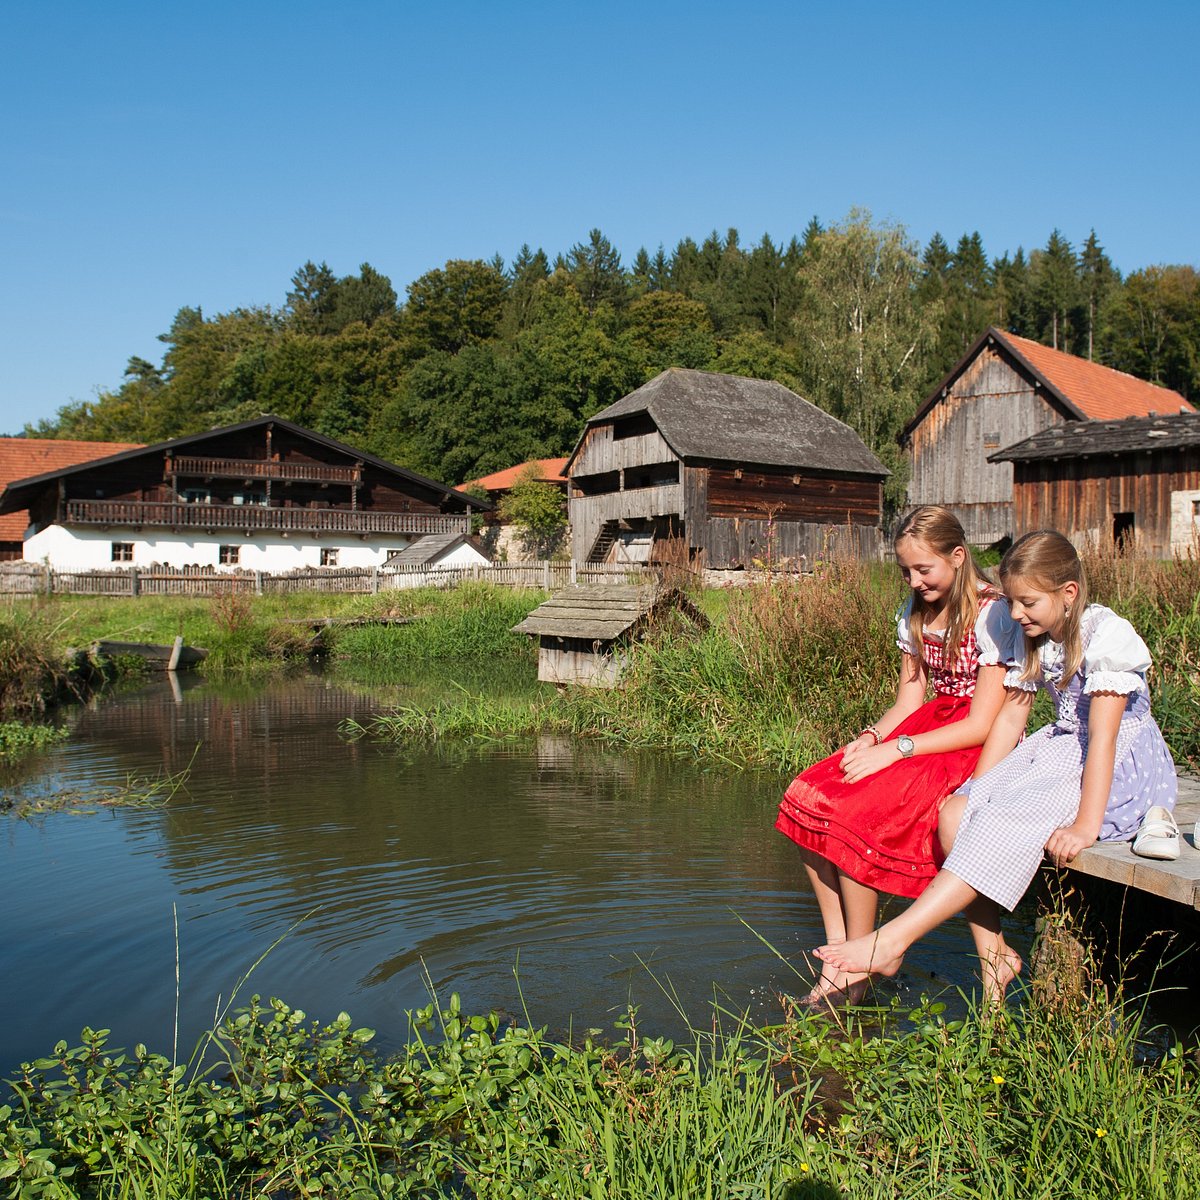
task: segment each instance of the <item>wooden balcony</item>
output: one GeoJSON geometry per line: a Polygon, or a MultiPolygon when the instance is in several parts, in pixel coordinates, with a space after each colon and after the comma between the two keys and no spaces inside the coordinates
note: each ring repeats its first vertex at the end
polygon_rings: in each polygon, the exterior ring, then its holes
{"type": "Polygon", "coordinates": [[[255,459],[241,459],[191,456],[174,456],[167,459],[167,475],[212,478],[228,478],[248,481],[265,480],[297,481],[353,485],[362,481],[362,472],[359,466],[344,467],[312,463],[294,463],[255,459]]]}
{"type": "Polygon", "coordinates": [[[278,533],[413,534],[470,532],[470,517],[464,514],[397,513],[336,509],[310,509],[302,508],[98,500],[67,500],[63,524],[115,527],[256,531],[278,533]]]}

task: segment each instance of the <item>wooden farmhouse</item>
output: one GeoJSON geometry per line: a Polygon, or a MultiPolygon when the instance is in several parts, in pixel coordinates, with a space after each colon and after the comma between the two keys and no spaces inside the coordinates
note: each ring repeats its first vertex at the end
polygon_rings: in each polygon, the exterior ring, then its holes
{"type": "Polygon", "coordinates": [[[603,688],[615,688],[627,664],[630,644],[644,635],[654,622],[673,610],[681,612],[700,628],[707,628],[707,619],[679,590],[652,585],[574,585],[558,592],[512,629],[539,638],[538,677],[540,681],[603,688]]]}
{"type": "Polygon", "coordinates": [[[1159,558],[1200,549],[1200,414],[1184,413],[1175,415],[1058,424],[990,456],[989,461],[1012,463],[1015,526],[1018,533],[1039,528],[1058,528],[1079,546],[1136,548],[1159,558]]]}
{"type": "MultiPolygon", "coordinates": [[[[0,442],[0,489],[14,481],[138,448],[140,444],[12,437],[1,437],[0,442]]],[[[22,508],[0,514],[0,561],[21,560],[24,537],[30,522],[28,512],[22,508]]]]}
{"type": "Polygon", "coordinates": [[[575,558],[591,562],[652,561],[667,556],[669,540],[685,547],[688,557],[716,569],[744,568],[759,562],[798,566],[829,553],[834,539],[848,552],[868,558],[881,555],[882,483],[889,473],[852,429],[778,383],[673,367],[590,419],[568,462],[570,517],[575,558]]]}
{"type": "Polygon", "coordinates": [[[1022,526],[1014,520],[1012,463],[995,455],[1001,450],[1062,422],[1108,420],[1195,411],[1179,393],[990,327],[935,389],[906,428],[901,438],[912,456],[912,475],[908,493],[911,504],[940,503],[956,513],[973,544],[990,545],[1012,536],[1022,526]]]}
{"type": "MultiPolygon", "coordinates": [[[[29,519],[22,546],[23,558],[68,571],[159,564],[277,572],[312,567],[374,567],[427,535],[470,534],[471,508],[490,507],[479,500],[279,418],[267,417],[51,470],[9,483],[0,494],[0,515],[28,509],[29,519]]],[[[459,544],[473,563],[479,552],[464,543],[459,544]]]]}

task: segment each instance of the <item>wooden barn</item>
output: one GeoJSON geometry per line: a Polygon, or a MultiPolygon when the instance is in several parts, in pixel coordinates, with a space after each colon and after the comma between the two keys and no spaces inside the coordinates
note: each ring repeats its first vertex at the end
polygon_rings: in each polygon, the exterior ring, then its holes
{"type": "Polygon", "coordinates": [[[972,544],[990,545],[1010,536],[1022,526],[1014,517],[1012,463],[996,453],[1044,430],[1068,422],[1095,420],[1106,421],[1195,411],[1179,393],[990,327],[935,389],[903,432],[903,441],[912,458],[912,475],[908,493],[911,504],[936,503],[949,507],[962,522],[972,544]]]}
{"type": "Polygon", "coordinates": [[[1200,530],[1200,414],[1186,413],[1174,415],[1058,424],[990,456],[989,462],[1012,463],[1015,528],[1018,533],[1039,528],[1058,528],[1080,546],[1136,548],[1157,558],[1196,549],[1200,530]]]}
{"type": "Polygon", "coordinates": [[[744,568],[759,562],[797,566],[828,553],[834,540],[847,552],[872,559],[881,556],[882,485],[889,472],[849,427],[776,382],[673,367],[591,418],[567,463],[570,520],[575,557],[589,562],[656,561],[666,556],[668,541],[685,548],[689,558],[719,569],[744,568]]]}

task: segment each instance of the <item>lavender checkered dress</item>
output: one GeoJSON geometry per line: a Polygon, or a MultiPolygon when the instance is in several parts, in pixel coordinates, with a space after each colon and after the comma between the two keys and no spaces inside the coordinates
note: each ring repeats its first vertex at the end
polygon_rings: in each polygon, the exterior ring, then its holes
{"type": "MultiPolygon", "coordinates": [[[[1129,623],[1102,605],[1089,605],[1081,624],[1084,664],[1061,693],[1054,685],[1062,676],[1063,646],[1048,642],[1041,647],[1042,682],[1056,704],[1056,722],[1035,732],[994,768],[958,790],[970,795],[957,837],[944,866],[978,892],[1013,910],[1042,862],[1044,846],[1054,831],[1071,823],[1078,813],[1091,693],[1102,692],[1126,695],[1126,706],[1117,737],[1113,781],[1100,835],[1102,841],[1131,839],[1150,805],[1175,807],[1177,784],[1174,762],[1150,711],[1145,675],[1151,663],[1148,649],[1129,623]]],[[[1036,681],[1020,681],[1018,668],[1007,675],[1006,686],[1036,691],[1036,681]]]]}

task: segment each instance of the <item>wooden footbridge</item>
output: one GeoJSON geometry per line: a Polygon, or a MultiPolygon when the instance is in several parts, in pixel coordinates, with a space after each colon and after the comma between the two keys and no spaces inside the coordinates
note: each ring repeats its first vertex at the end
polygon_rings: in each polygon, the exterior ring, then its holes
{"type": "Polygon", "coordinates": [[[1181,776],[1175,816],[1181,832],[1180,857],[1174,861],[1160,861],[1134,856],[1130,842],[1098,844],[1082,852],[1071,865],[1072,870],[1186,905],[1189,909],[1200,910],[1200,853],[1196,841],[1196,826],[1200,813],[1200,778],[1181,776]]]}

